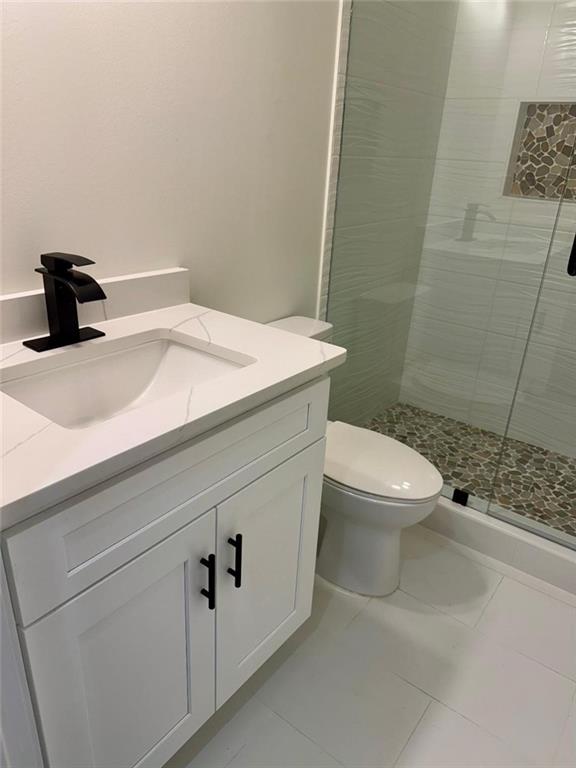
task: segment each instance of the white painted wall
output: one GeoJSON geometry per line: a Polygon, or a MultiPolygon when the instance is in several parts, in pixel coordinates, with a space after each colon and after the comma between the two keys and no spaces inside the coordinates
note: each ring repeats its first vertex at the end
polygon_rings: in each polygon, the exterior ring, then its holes
{"type": "Polygon", "coordinates": [[[3,108],[3,174],[2,293],[38,288],[40,278],[32,272],[42,251],[59,250],[84,254],[98,262],[91,274],[101,277],[173,266],[189,267],[193,301],[265,322],[285,314],[314,312],[317,295],[338,11],[338,1],[327,2],[15,3],[5,5],[3,108]]]}

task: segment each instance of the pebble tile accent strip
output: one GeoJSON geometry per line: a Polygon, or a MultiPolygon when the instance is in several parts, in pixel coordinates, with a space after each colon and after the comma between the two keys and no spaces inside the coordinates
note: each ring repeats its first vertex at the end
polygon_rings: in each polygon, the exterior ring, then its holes
{"type": "Polygon", "coordinates": [[[576,166],[569,169],[576,142],[576,103],[523,103],[520,107],[520,129],[513,149],[516,159],[511,169],[511,181],[508,194],[516,196],[552,200],[562,199],[563,194],[565,200],[576,201],[576,166]]]}
{"type": "Polygon", "coordinates": [[[443,476],[445,483],[488,501],[493,501],[501,507],[576,537],[576,460],[521,441],[506,439],[496,434],[447,417],[435,414],[408,404],[398,403],[371,420],[366,426],[371,429],[397,439],[415,449],[433,463],[443,476]]]}

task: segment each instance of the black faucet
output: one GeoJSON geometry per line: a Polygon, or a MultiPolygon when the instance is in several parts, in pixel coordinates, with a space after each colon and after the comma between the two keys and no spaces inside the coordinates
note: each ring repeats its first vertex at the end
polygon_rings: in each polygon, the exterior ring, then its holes
{"type": "Polygon", "coordinates": [[[75,266],[87,266],[95,263],[83,256],[61,253],[49,253],[41,255],[42,266],[34,270],[43,276],[47,314],[50,334],[44,337],[24,341],[23,345],[39,352],[65,346],[106,335],[102,331],[89,327],[79,328],[76,301],[83,303],[105,299],[106,295],[98,283],[90,276],[71,268],[75,266]]]}

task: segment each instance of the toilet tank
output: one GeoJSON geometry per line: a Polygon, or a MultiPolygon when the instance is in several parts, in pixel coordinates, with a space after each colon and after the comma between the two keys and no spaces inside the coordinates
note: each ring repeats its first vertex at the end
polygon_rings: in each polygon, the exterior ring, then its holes
{"type": "Polygon", "coordinates": [[[327,341],[331,338],[333,328],[332,324],[321,320],[300,316],[291,316],[268,323],[269,326],[274,327],[303,336],[315,339],[327,341]]]}

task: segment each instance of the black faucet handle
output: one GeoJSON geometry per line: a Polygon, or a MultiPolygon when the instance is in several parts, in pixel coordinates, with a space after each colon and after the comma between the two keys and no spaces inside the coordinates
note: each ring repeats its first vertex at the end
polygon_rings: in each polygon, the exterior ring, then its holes
{"type": "Polygon", "coordinates": [[[89,259],[79,255],[54,252],[41,255],[41,262],[46,269],[51,273],[61,273],[65,272],[74,266],[87,266],[96,263],[89,259]]]}

